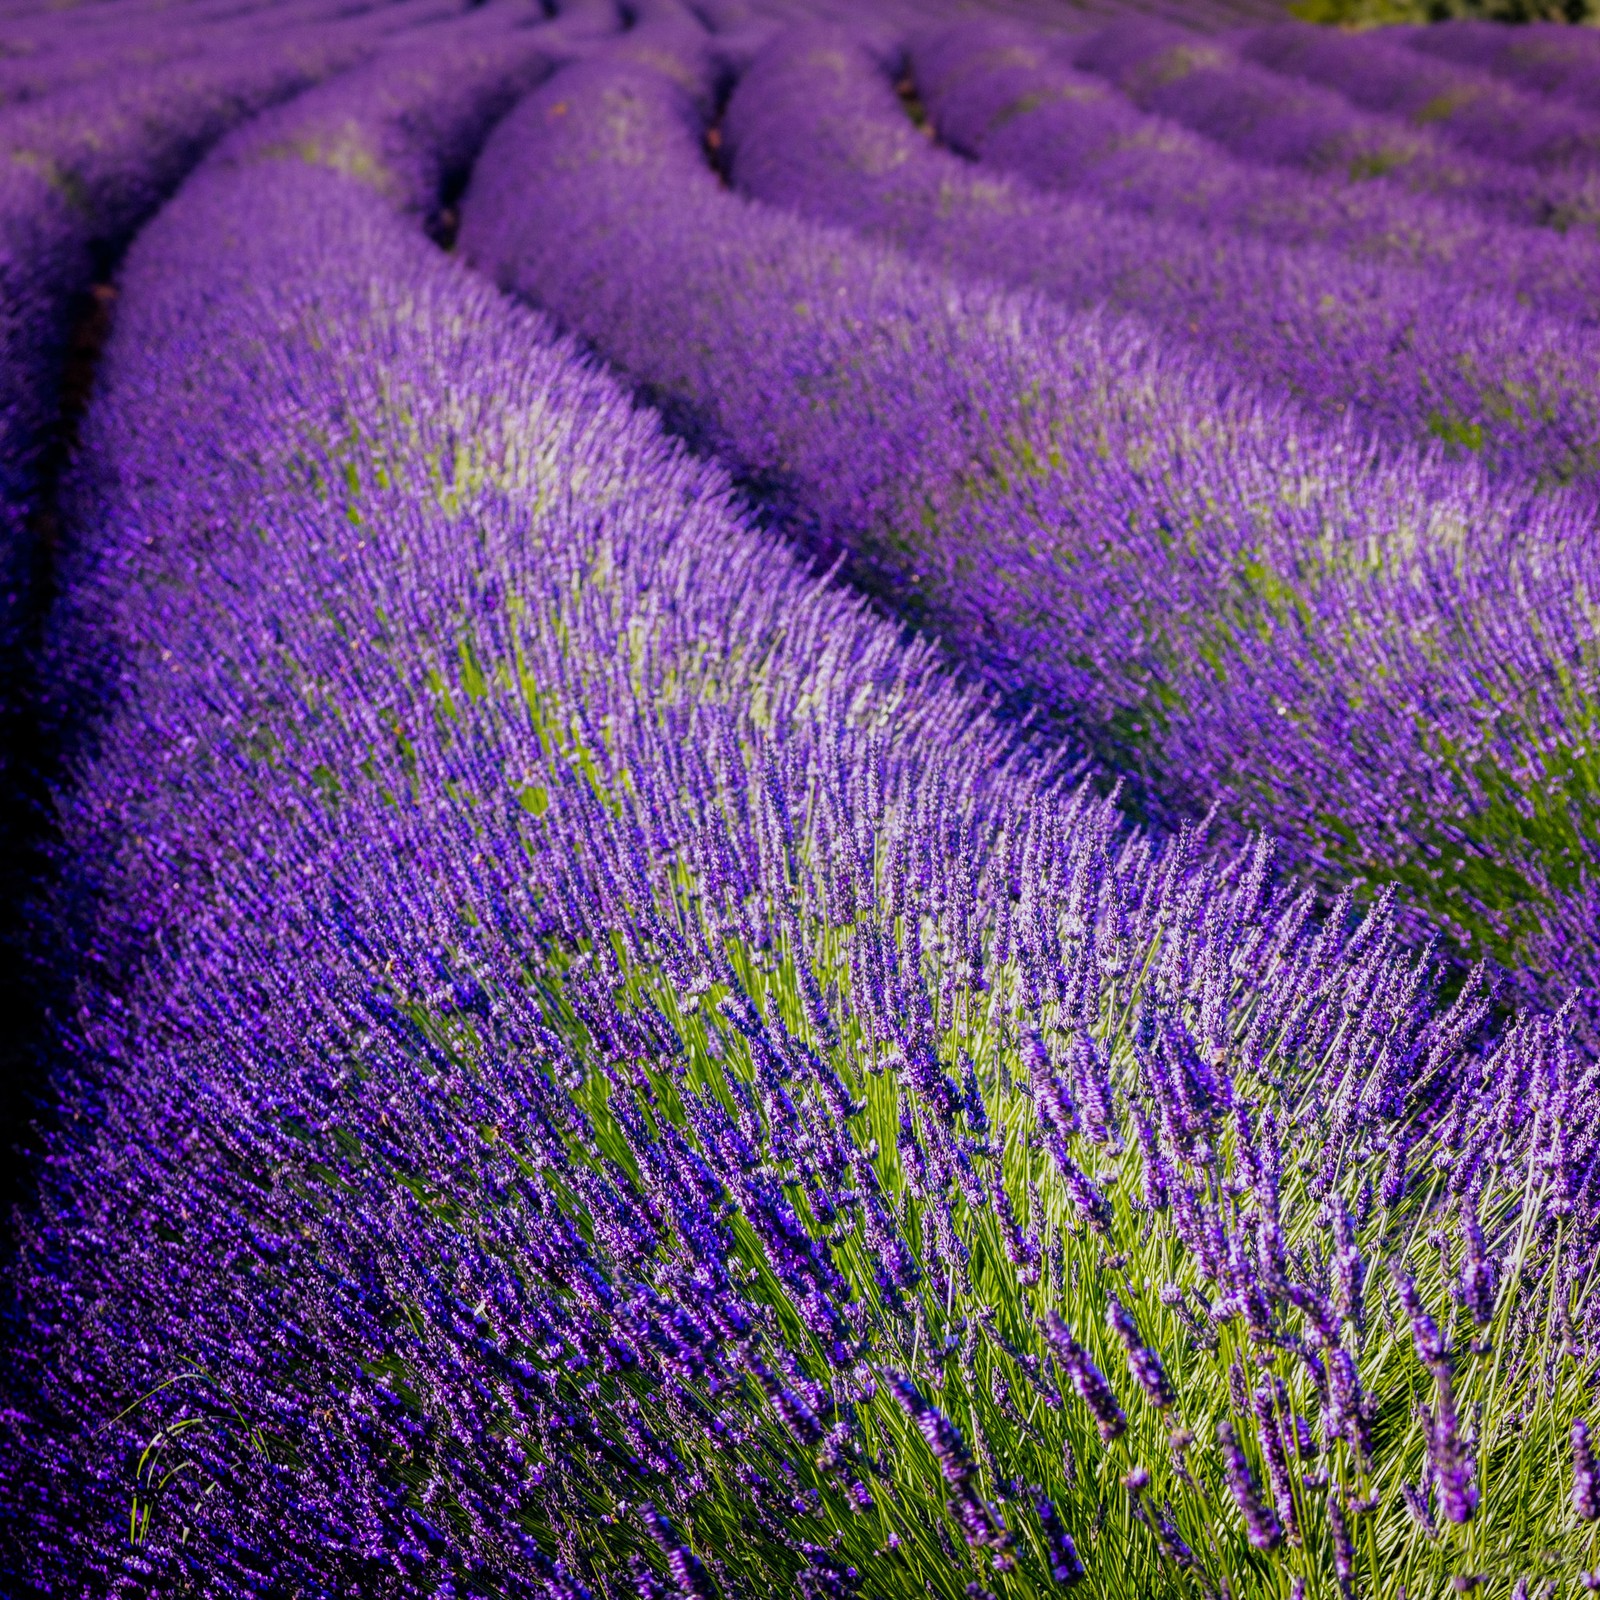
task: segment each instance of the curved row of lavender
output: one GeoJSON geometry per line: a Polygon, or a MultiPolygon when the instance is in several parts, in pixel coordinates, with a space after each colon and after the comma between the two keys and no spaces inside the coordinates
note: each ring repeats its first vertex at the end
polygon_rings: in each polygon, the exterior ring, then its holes
{"type": "Polygon", "coordinates": [[[1245,58],[1229,36],[1200,36],[1170,22],[1125,13],[1093,33],[1063,40],[1063,59],[1113,82],[1141,107],[1188,126],[1250,162],[1381,181],[1395,187],[1468,203],[1499,220],[1564,228],[1580,224],[1591,231],[1598,216],[1594,175],[1579,171],[1537,172],[1510,161],[1477,156],[1402,118],[1359,109],[1329,87],[1279,75],[1245,58]]]}
{"type": "Polygon", "coordinates": [[[215,48],[154,68],[137,59],[97,80],[0,111],[0,678],[0,700],[9,701],[33,559],[30,524],[38,496],[40,461],[60,408],[62,376],[77,303],[135,230],[217,138],[242,119],[369,55],[388,31],[461,10],[458,0],[403,0],[366,16],[261,31],[247,20],[239,33],[223,28],[215,48]]]}
{"type": "MultiPolygon", "coordinates": [[[[1441,1011],[1383,906],[1361,921],[1274,886],[1268,846],[1209,861],[1189,834],[1158,851],[887,626],[739,519],[726,486],[548,328],[436,254],[414,224],[512,77],[539,67],[537,33],[392,58],[235,138],[138,241],[85,438],[73,521],[85,553],[57,639],[114,684],[66,820],[87,903],[74,1070],[21,1265],[1,1429],[0,1528],[25,1579],[59,1592],[425,1596],[1029,1596],[1078,1583],[1105,1597],[1177,1592],[1253,1597],[1571,1579],[1592,1561],[1594,1496],[1588,1434],[1600,1142],[1573,1118],[1600,1085],[1549,1020],[1486,1037],[1480,993],[1441,1011]]],[[[573,68],[533,101],[544,117],[576,116],[595,69],[573,68]]]]}
{"type": "Polygon", "coordinates": [[[305,0],[296,4],[273,4],[260,0],[216,21],[186,11],[160,16],[128,14],[119,6],[109,26],[88,26],[80,9],[58,17],[54,29],[28,29],[20,40],[14,27],[0,25],[0,107],[9,107],[93,81],[103,81],[137,66],[149,70],[214,49],[238,44],[241,25],[257,37],[319,22],[328,22],[374,9],[359,0],[305,0]]]}
{"type": "Polygon", "coordinates": [[[1576,29],[1539,23],[1511,30],[1475,21],[1462,21],[1447,29],[1395,29],[1395,35],[1407,46],[1422,53],[1495,74],[1534,94],[1575,103],[1592,111],[1600,99],[1600,43],[1589,29],[1576,29]]]}
{"type": "Polygon", "coordinates": [[[1297,866],[1403,882],[1414,902],[1470,948],[1489,950],[1555,995],[1594,979],[1595,642],[1587,608],[1597,591],[1587,508],[1562,499],[1493,491],[1468,467],[1369,450],[1355,431],[1315,431],[1293,412],[1229,388],[1207,365],[1125,323],[963,285],[862,240],[749,202],[721,187],[701,156],[702,115],[665,77],[600,62],[564,89],[533,96],[489,141],[463,206],[462,247],[472,259],[582,333],[801,523],[848,552],[861,572],[1018,699],[1060,717],[1114,766],[1144,773],[1157,794],[1201,808],[1214,801],[1290,846],[1297,866]]]}
{"type": "Polygon", "coordinates": [[[1349,262],[1328,248],[1283,246],[1136,216],[1092,202],[1059,200],[968,164],[922,137],[894,93],[885,65],[846,29],[788,29],[762,53],[740,80],[722,125],[729,172],[737,187],[756,198],[881,240],[958,275],[1031,289],[1073,308],[1105,305],[1136,314],[1177,348],[1193,345],[1246,383],[1294,401],[1301,412],[1337,424],[1348,415],[1385,440],[1422,445],[1439,438],[1451,454],[1477,454],[1492,474],[1552,483],[1581,482],[1592,495],[1600,472],[1600,333],[1528,311],[1503,295],[1469,294],[1435,275],[1349,262]]]}
{"type": "Polygon", "coordinates": [[[1277,26],[1247,31],[1232,41],[1243,57],[1273,71],[1336,90],[1355,104],[1429,130],[1481,157],[1551,172],[1588,173],[1600,166],[1600,110],[1525,92],[1477,69],[1421,55],[1382,32],[1359,34],[1287,22],[1277,26]]]}
{"type": "Polygon", "coordinates": [[[1142,214],[1227,235],[1237,230],[1284,244],[1314,244],[1366,261],[1417,268],[1476,291],[1513,296],[1541,310],[1591,323],[1600,315],[1600,254],[1587,237],[1497,221],[1464,204],[1410,191],[1395,184],[1252,162],[1249,132],[1224,146],[1179,122],[1143,111],[1109,84],[1065,61],[1058,42],[1015,21],[980,18],[914,33],[909,52],[914,89],[937,135],[954,149],[1048,189],[1056,189],[1142,214]]]}

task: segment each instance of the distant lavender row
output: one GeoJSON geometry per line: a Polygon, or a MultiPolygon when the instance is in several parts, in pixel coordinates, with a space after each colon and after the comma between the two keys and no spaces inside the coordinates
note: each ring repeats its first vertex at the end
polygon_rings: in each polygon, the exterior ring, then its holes
{"type": "Polygon", "coordinates": [[[1471,470],[1366,450],[1352,433],[1308,431],[1299,415],[1228,392],[1212,370],[1126,325],[955,284],[863,241],[755,205],[723,190],[701,160],[699,115],[665,79],[601,62],[537,93],[490,138],[463,208],[466,254],[585,334],[798,521],[851,557],[908,614],[935,624],[954,650],[1020,699],[1063,719],[1113,764],[1142,771],[1160,795],[1203,808],[1213,800],[1292,845],[1297,864],[1399,880],[1452,933],[1561,991],[1596,975],[1591,941],[1596,794],[1594,597],[1600,593],[1586,507],[1556,498],[1492,493],[1471,470]]]}
{"type": "Polygon", "coordinates": [[[1485,1038],[1480,992],[1440,1013],[1385,913],[1315,925],[1308,899],[1274,889],[1267,846],[1209,865],[1188,836],[1159,852],[1007,734],[917,648],[737,519],[725,487],[538,322],[437,257],[380,197],[424,213],[447,161],[505,87],[505,42],[440,43],[326,92],[217,159],[137,243],[88,429],[74,525],[87,554],[59,640],[115,662],[119,687],[66,819],[89,918],[64,1117],[23,1255],[1,1426],[0,1532],[23,1579],[120,1596],[185,1585],[214,1596],[503,1594],[560,1600],[1036,1596],[1087,1578],[1108,1598],[1190,1586],[1261,1600],[1329,1569],[1427,1589],[1492,1567],[1500,1600],[1530,1550],[1564,1576],[1582,1559],[1566,1513],[1599,1303],[1582,1276],[1600,1216],[1600,1141],[1572,1118],[1597,1085],[1547,1022],[1485,1038]],[[1522,1433],[1522,1405],[1549,1372],[1551,1428],[1522,1433]],[[1428,1426],[1378,1429],[1426,1395],[1428,1426]]]}
{"type": "Polygon", "coordinates": [[[0,656],[13,652],[30,560],[26,521],[36,496],[39,455],[56,412],[74,300],[88,290],[98,269],[222,133],[251,113],[361,59],[375,48],[385,28],[438,15],[444,7],[436,0],[404,0],[373,21],[366,18],[270,33],[152,70],[137,61],[113,76],[0,113],[0,607],[0,656]]]}
{"type": "Polygon", "coordinates": [[[1379,182],[1256,164],[1246,159],[1248,137],[1235,138],[1227,149],[1178,122],[1146,114],[1104,81],[1069,65],[1054,42],[1013,22],[977,19],[916,35],[910,55],[916,90],[939,137],[954,148],[1036,184],[1227,235],[1234,229],[1285,244],[1317,244],[1365,261],[1417,267],[1465,288],[1515,296],[1534,307],[1588,322],[1600,321],[1600,253],[1586,237],[1563,236],[1550,229],[1497,223],[1470,206],[1379,182]]]}
{"type": "Polygon", "coordinates": [[[1484,159],[1513,162],[1543,171],[1589,172],[1600,166],[1600,110],[1522,92],[1487,73],[1410,52],[1384,32],[1355,33],[1292,23],[1236,34],[1230,40],[1242,57],[1280,73],[1331,88],[1364,109],[1396,117],[1431,131],[1484,159]]]}
{"type": "Polygon", "coordinates": [[[1492,72],[1528,91],[1572,102],[1592,113],[1600,101],[1600,40],[1591,29],[1536,23],[1516,28],[1506,28],[1479,21],[1457,21],[1447,27],[1393,29],[1394,36],[1416,51],[1492,72]]]}
{"type": "Polygon", "coordinates": [[[979,171],[921,138],[895,97],[883,65],[846,30],[803,27],[780,34],[743,77],[729,105],[723,129],[734,183],[755,198],[864,233],[959,274],[1034,289],[1073,308],[1107,305],[1135,313],[1180,347],[1194,345],[1245,382],[1294,401],[1306,415],[1336,422],[1350,413],[1382,439],[1422,445],[1439,438],[1451,454],[1478,454],[1492,474],[1552,483],[1580,481],[1593,494],[1600,471],[1600,334],[1531,313],[1502,295],[1472,295],[1420,273],[1350,262],[1334,251],[1198,231],[1181,223],[1135,217],[1096,203],[1044,197],[1007,178],[979,171]]]}
{"type": "Polygon", "coordinates": [[[1594,179],[1579,173],[1530,174],[1527,168],[1471,154],[1406,121],[1358,109],[1330,89],[1280,76],[1243,58],[1225,37],[1202,37],[1169,23],[1125,14],[1090,36],[1063,41],[1063,59],[1111,80],[1144,109],[1171,118],[1207,136],[1245,160],[1379,182],[1398,188],[1470,203],[1488,215],[1510,222],[1565,228],[1578,222],[1591,228],[1600,218],[1594,179]]]}
{"type": "Polygon", "coordinates": [[[37,48],[14,52],[7,29],[0,28],[0,106],[10,106],[97,80],[109,80],[138,67],[149,69],[239,42],[239,29],[248,29],[256,37],[382,8],[356,0],[304,0],[296,4],[264,4],[218,23],[189,19],[182,11],[128,18],[120,27],[88,28],[80,11],[60,23],[58,39],[51,41],[47,35],[37,40],[37,48]]]}

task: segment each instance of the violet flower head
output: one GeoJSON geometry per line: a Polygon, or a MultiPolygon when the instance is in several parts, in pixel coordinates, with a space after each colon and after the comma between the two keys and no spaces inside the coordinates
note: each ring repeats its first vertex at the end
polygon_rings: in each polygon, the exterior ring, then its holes
{"type": "Polygon", "coordinates": [[[1454,1399],[1452,1375],[1447,1364],[1441,1362],[1435,1369],[1436,1400],[1427,1424],[1429,1457],[1438,1490],[1440,1507],[1447,1520],[1463,1525],[1474,1517],[1479,1500],[1474,1464],[1468,1455],[1462,1437],[1454,1399]]]}
{"type": "Polygon", "coordinates": [[[1076,1583],[1087,1575],[1070,1534],[1062,1523],[1053,1502],[1041,1493],[1036,1492],[1034,1502],[1045,1546],[1046,1560],[1052,1579],[1058,1584],[1066,1586],[1076,1583]]]}
{"type": "Polygon", "coordinates": [[[678,1539],[669,1520],[657,1511],[651,1502],[644,1502],[638,1507],[641,1520],[652,1540],[666,1557],[675,1591],[680,1600],[718,1600],[716,1588],[700,1559],[678,1539]]]}
{"type": "Polygon", "coordinates": [[[1574,1513],[1581,1521],[1594,1521],[1600,1517],[1600,1485],[1597,1481],[1596,1464],[1592,1448],[1586,1419],[1581,1417],[1573,1421],[1571,1432],[1571,1443],[1573,1478],[1572,1501],[1574,1513]]]}
{"type": "Polygon", "coordinates": [[[1130,1373],[1158,1410],[1167,1411],[1177,1404],[1177,1396],[1158,1353],[1143,1342],[1139,1329],[1132,1315],[1115,1294],[1107,1294],[1107,1320],[1125,1347],[1130,1373]]]}
{"type": "Polygon", "coordinates": [[[914,1383],[907,1376],[895,1374],[888,1380],[897,1399],[910,1416],[933,1454],[946,1481],[957,1490],[966,1490],[976,1470],[958,1429],[939,1409],[926,1400],[914,1383]]]}
{"type": "Polygon", "coordinates": [[[1402,1497],[1413,1520],[1428,1539],[1433,1540],[1438,1538],[1439,1532],[1429,1499],[1430,1484],[1425,1474],[1424,1482],[1419,1486],[1407,1482],[1401,1485],[1402,1497]]]}
{"type": "Polygon", "coordinates": [[[1334,1570],[1342,1600],[1351,1600],[1355,1592],[1354,1549],[1345,1512],[1338,1491],[1328,1494],[1327,1513],[1332,1540],[1334,1570]]]}
{"type": "Polygon", "coordinates": [[[1081,1399],[1091,1412],[1103,1442],[1108,1444],[1126,1430],[1127,1418],[1106,1378],[1085,1350],[1073,1337],[1057,1313],[1053,1309],[1046,1313],[1046,1333],[1054,1352],[1081,1399]]]}
{"type": "Polygon", "coordinates": [[[1336,1194],[1331,1205],[1334,1237],[1334,1248],[1331,1263],[1334,1308],[1342,1320],[1349,1323],[1359,1338],[1364,1325],[1363,1288],[1364,1266],[1355,1236],[1354,1223],[1342,1196],[1336,1194]]]}
{"type": "Polygon", "coordinates": [[[1419,1359],[1435,1373],[1448,1364],[1448,1354],[1440,1328],[1426,1306],[1414,1281],[1398,1263],[1391,1263],[1391,1274],[1402,1305],[1410,1323],[1415,1347],[1419,1359]]]}
{"type": "Polygon", "coordinates": [[[1292,1414],[1287,1391],[1281,1379],[1274,1379],[1258,1386],[1253,1395],[1253,1406],[1263,1458],[1274,1505],[1289,1542],[1298,1546],[1301,1538],[1290,1463],[1296,1447],[1292,1414]]]}
{"type": "Polygon", "coordinates": [[[1461,1226],[1464,1248],[1458,1291],[1460,1301],[1479,1329],[1487,1327],[1494,1317],[1498,1273],[1496,1262],[1488,1254],[1484,1237],[1475,1209],[1469,1199],[1463,1198],[1461,1205],[1461,1226]]]}
{"type": "Polygon", "coordinates": [[[1275,1511],[1263,1504],[1246,1456],[1239,1444],[1231,1420],[1222,1419],[1217,1422],[1216,1435],[1229,1488],[1243,1518],[1247,1537],[1251,1545],[1263,1551],[1274,1549],[1283,1539],[1284,1531],[1275,1511]]]}

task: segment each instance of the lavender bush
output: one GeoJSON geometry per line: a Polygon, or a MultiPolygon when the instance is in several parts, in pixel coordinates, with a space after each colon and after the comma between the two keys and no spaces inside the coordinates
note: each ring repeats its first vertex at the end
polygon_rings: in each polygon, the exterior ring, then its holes
{"type": "Polygon", "coordinates": [[[1459,286],[1424,275],[1347,262],[1329,250],[1202,234],[1185,225],[1132,217],[1091,202],[1062,203],[971,168],[918,135],[874,55],[841,29],[811,28],[783,32],[757,59],[730,100],[723,131],[731,176],[747,194],[883,240],[963,275],[1029,287],[1072,307],[1106,304],[1136,313],[1176,346],[1194,342],[1245,381],[1294,398],[1300,409],[1336,422],[1350,414],[1384,438],[1422,442],[1439,437],[1453,453],[1479,453],[1493,472],[1549,481],[1592,480],[1600,428],[1600,335],[1581,334],[1563,319],[1536,317],[1503,296],[1463,295],[1459,286]]]}
{"type": "MultiPolygon", "coordinates": [[[[913,38],[910,57],[912,87],[938,137],[960,152],[1024,177],[1032,183],[1227,236],[1237,230],[1285,244],[1316,244],[1365,261],[1415,267],[1464,288],[1505,295],[1559,315],[1593,323],[1600,304],[1600,258],[1586,237],[1496,221],[1470,206],[1386,184],[1253,163],[1176,121],[1142,112],[1108,83],[1064,62],[1058,43],[1016,22],[983,18],[923,31],[913,38]]],[[[1454,28],[1426,30],[1425,38],[1454,36],[1454,28]]]]}
{"type": "Polygon", "coordinates": [[[1272,830],[1330,882],[1349,870],[1398,881],[1463,944],[1500,955],[1536,985],[1592,981],[1593,647],[1588,509],[1576,500],[1491,492],[1477,475],[1427,458],[1376,454],[1355,433],[1309,429],[1294,412],[1233,391],[1206,365],[1102,315],[1077,316],[950,281],[869,244],[729,196],[701,158],[701,116],[673,83],[624,63],[576,66],[531,97],[490,139],[465,202],[462,243],[470,257],[580,330],[792,516],[852,555],[863,572],[1018,699],[1058,715],[1110,763],[1145,773],[1156,795],[1202,807],[1220,795],[1234,817],[1272,830]]]}
{"type": "MultiPolygon", "coordinates": [[[[88,903],[71,1101],[24,1254],[1,1493],[29,1574],[106,1593],[789,1595],[1283,1593],[1570,1581],[1592,1555],[1582,1499],[1593,1322],[1594,1139],[1572,1123],[1594,1080],[1547,1019],[1489,1035],[1479,994],[1435,1008],[1425,962],[1396,947],[1390,911],[1314,919],[1309,897],[1274,885],[1268,845],[1210,860],[1191,833],[1156,847],[953,684],[933,660],[740,520],[725,485],[540,322],[442,259],[402,220],[507,81],[503,51],[475,45],[388,62],[225,150],[140,239],[87,433],[74,519],[86,549],[58,638],[117,680],[68,815],[88,903]]],[[[572,116],[580,73],[529,103],[572,116]]]]}

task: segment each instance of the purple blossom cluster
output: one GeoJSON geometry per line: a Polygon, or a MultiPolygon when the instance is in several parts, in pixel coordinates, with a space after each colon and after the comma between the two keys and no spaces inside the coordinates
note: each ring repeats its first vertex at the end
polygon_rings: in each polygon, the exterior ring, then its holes
{"type": "MultiPolygon", "coordinates": [[[[0,1582],[33,1593],[573,1600],[1019,1600],[1073,1586],[1108,1597],[1493,1592],[1589,1582],[1598,1498],[1588,1421],[1599,1344],[1600,1070],[1573,1009],[1507,1015],[1480,971],[1449,988],[1396,891],[1359,901],[1303,807],[1313,784],[1335,835],[1367,825],[1348,798],[1377,774],[1455,794],[1497,736],[1522,760],[1495,803],[1550,800],[1550,751],[1583,734],[1588,503],[1362,440],[1101,312],[1072,313],[938,268],[729,190],[771,65],[664,0],[646,0],[614,41],[605,8],[574,6],[546,26],[499,5],[433,25],[232,131],[135,239],[59,513],[69,536],[43,662],[72,756],[59,799],[71,989],[37,1202],[21,1224],[0,1361],[0,1582]],[[1060,741],[787,541],[793,530],[941,629],[955,652],[1178,795],[1227,798],[1234,835],[1138,826],[1060,741]],[[1320,673],[1350,725],[1262,723],[1243,758],[1304,776],[1266,810],[1337,895],[1285,879],[1213,743],[1250,728],[1297,673],[1296,718],[1320,673]],[[1472,681],[1485,699],[1515,687],[1505,722],[1483,735],[1480,701],[1431,692],[1472,681]],[[721,78],[749,59],[743,96],[715,126],[721,78]],[[458,260],[443,214],[471,169],[458,260]]],[[[1555,987],[1579,971],[1576,898],[1541,907],[1528,961],[1555,987]]],[[[1531,872],[1493,829],[1485,801],[1459,846],[1531,872]]],[[[1409,823],[1372,854],[1388,864],[1429,836],[1409,823]]],[[[865,153],[916,165],[889,125],[865,153]]]]}
{"type": "Polygon", "coordinates": [[[718,452],[822,549],[847,551],[856,572],[1021,704],[1041,708],[1111,764],[1141,774],[1156,804],[1200,809],[1217,800],[1235,821],[1272,830],[1300,868],[1394,880],[1465,948],[1495,954],[1536,994],[1593,982],[1593,645],[1588,501],[1487,482],[1473,466],[1371,445],[1351,422],[1322,428],[1130,320],[1064,309],[941,273],[855,235],[761,206],[725,189],[703,156],[703,115],[676,80],[620,59],[595,59],[529,97],[486,145],[464,204],[462,246],[472,261],[562,318],[640,382],[677,425],[718,452]]]}

